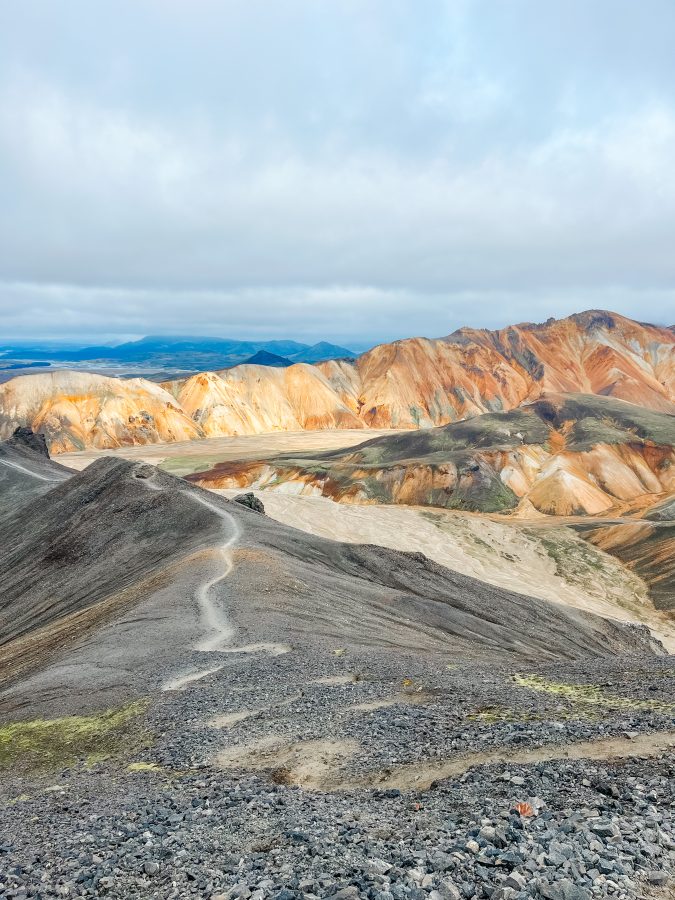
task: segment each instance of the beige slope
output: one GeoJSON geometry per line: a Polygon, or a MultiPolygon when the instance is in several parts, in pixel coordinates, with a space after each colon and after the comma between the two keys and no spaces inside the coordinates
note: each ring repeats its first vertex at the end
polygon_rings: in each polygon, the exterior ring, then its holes
{"type": "MultiPolygon", "coordinates": [[[[445,510],[373,505],[363,506],[346,505],[321,498],[264,491],[258,494],[269,516],[312,534],[352,543],[370,543],[395,549],[420,552],[451,569],[501,587],[619,620],[645,624],[675,652],[675,625],[652,607],[646,584],[612,557],[589,545],[569,527],[548,523],[535,527],[511,520],[499,521],[477,515],[453,513],[445,510]]],[[[215,491],[232,497],[237,491],[215,491]]]]}
{"type": "Polygon", "coordinates": [[[127,444],[145,444],[163,441],[191,440],[201,436],[201,429],[175,402],[169,393],[160,386],[143,379],[117,379],[76,371],[57,371],[49,373],[18,377],[0,385],[0,439],[8,438],[18,425],[28,425],[36,432],[44,432],[52,452],[57,453],[91,447],[114,447],[127,444]]]}
{"type": "Polygon", "coordinates": [[[298,364],[284,369],[254,365],[244,365],[217,373],[202,373],[191,377],[184,381],[170,383],[166,385],[186,412],[196,421],[208,436],[264,433],[278,430],[291,431],[333,428],[363,428],[363,423],[336,395],[325,376],[316,367],[306,364],[298,364]]]}

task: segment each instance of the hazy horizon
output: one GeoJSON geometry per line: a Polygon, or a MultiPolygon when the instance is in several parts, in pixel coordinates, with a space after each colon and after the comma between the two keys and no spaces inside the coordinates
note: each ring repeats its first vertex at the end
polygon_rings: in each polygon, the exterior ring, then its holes
{"type": "MultiPolygon", "coordinates": [[[[290,332],[267,336],[263,333],[252,336],[241,334],[234,335],[225,332],[208,335],[188,331],[180,332],[161,331],[144,334],[131,334],[119,335],[99,334],[79,336],[75,335],[55,337],[38,336],[4,337],[0,342],[0,353],[6,345],[17,348],[24,347],[52,347],[56,350],[61,349],[79,349],[95,346],[113,347],[150,338],[182,340],[188,341],[199,340],[207,341],[211,340],[240,341],[244,343],[263,343],[277,341],[293,341],[309,345],[323,342],[337,345],[355,352],[363,352],[379,344],[416,337],[433,339],[444,338],[457,328],[454,328],[443,334],[432,334],[421,331],[387,338],[368,340],[339,340],[326,335],[319,335],[315,337],[300,337],[290,332]]],[[[531,320],[517,322],[506,322],[493,326],[477,326],[468,321],[456,327],[485,327],[489,330],[498,330],[504,327],[528,324],[544,324],[531,320]]],[[[649,321],[643,318],[628,316],[636,321],[661,327],[674,327],[675,323],[668,321],[649,321]]],[[[568,315],[579,314],[590,310],[578,309],[568,315]]],[[[597,310],[601,312],[617,313],[617,310],[597,310]]]]}

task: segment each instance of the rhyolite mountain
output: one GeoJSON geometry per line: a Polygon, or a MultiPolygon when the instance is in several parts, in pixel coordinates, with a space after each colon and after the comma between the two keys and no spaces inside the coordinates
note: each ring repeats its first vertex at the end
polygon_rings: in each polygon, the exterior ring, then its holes
{"type": "MultiPolygon", "coordinates": [[[[636,322],[614,313],[591,311],[539,324],[523,324],[496,331],[463,328],[442,339],[415,338],[377,346],[357,358],[295,364],[284,368],[248,365],[197,374],[158,385],[143,379],[119,380],[73,372],[52,372],[14,378],[0,387],[0,437],[8,437],[18,425],[27,425],[44,432],[50,447],[56,452],[92,447],[110,447],[222,435],[333,428],[386,428],[411,429],[440,426],[475,415],[513,410],[548,393],[584,393],[624,400],[661,413],[675,413],[675,334],[672,329],[636,322]]],[[[284,347],[268,350],[284,357],[284,347]]]]}
{"type": "Polygon", "coordinates": [[[387,435],[353,447],[312,454],[289,453],[261,461],[224,462],[189,476],[189,480],[209,488],[251,487],[323,496],[346,502],[408,503],[483,512],[529,511],[555,515],[600,514],[641,499],[647,506],[675,491],[675,416],[611,398],[578,394],[546,394],[540,399],[508,412],[487,413],[441,427],[387,435]]]}

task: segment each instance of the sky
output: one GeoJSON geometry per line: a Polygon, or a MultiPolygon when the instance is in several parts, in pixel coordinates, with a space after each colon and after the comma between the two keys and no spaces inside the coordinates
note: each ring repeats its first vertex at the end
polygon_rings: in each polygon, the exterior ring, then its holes
{"type": "Polygon", "coordinates": [[[238,338],[328,339],[354,347],[413,335],[442,336],[462,325],[497,327],[600,307],[666,325],[675,322],[675,4],[668,0],[281,0],[6,0],[0,8],[0,338],[122,340],[145,334],[204,334],[238,338]]]}

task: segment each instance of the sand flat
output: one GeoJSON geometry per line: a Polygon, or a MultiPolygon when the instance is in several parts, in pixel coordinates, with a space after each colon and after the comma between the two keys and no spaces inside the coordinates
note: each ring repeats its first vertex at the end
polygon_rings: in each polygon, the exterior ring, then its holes
{"type": "Polygon", "coordinates": [[[116,456],[134,461],[141,461],[159,465],[177,475],[184,475],[214,465],[220,461],[254,459],[265,459],[280,453],[309,450],[315,451],[335,449],[357,445],[367,440],[396,432],[390,429],[343,429],[294,432],[278,432],[255,435],[226,436],[179,442],[129,446],[112,449],[91,449],[60,454],[57,460],[64,465],[80,471],[102,456],[116,456]]]}

